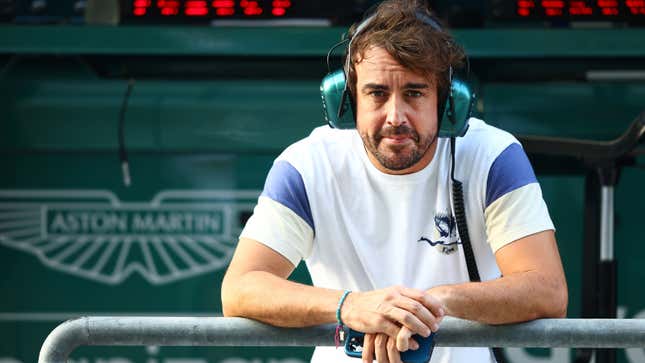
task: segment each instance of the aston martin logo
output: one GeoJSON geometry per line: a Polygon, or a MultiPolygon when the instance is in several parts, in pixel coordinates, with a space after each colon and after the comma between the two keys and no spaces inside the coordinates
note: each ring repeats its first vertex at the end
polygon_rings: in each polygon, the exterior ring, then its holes
{"type": "Polygon", "coordinates": [[[111,191],[77,190],[53,191],[31,190],[0,190],[0,244],[35,255],[44,265],[57,270],[106,284],[119,284],[135,272],[153,284],[163,284],[224,268],[230,259],[243,223],[257,201],[259,191],[165,191],[158,194],[149,202],[121,202],[111,191]]]}

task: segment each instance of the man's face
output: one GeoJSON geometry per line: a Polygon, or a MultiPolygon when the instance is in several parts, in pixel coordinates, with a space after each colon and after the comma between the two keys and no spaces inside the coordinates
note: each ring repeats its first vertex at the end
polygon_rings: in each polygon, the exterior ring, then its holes
{"type": "Polygon", "coordinates": [[[433,80],[404,68],[383,48],[373,47],[366,51],[363,58],[355,65],[356,75],[357,129],[368,152],[369,158],[378,169],[389,174],[407,174],[423,169],[432,160],[436,148],[437,126],[437,101],[436,84],[433,80]]]}

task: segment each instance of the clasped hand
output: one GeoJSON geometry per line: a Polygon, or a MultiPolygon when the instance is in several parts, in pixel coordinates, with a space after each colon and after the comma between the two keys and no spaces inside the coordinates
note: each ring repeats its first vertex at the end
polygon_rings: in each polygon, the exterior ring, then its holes
{"type": "Polygon", "coordinates": [[[372,362],[375,355],[378,362],[386,362],[397,363],[401,362],[399,353],[411,349],[415,350],[419,348],[417,343],[412,337],[415,333],[425,337],[438,330],[440,322],[445,314],[445,310],[439,300],[422,290],[398,286],[394,286],[383,289],[366,292],[354,292],[348,296],[341,310],[341,318],[346,326],[365,333],[362,358],[366,362],[372,362]]]}

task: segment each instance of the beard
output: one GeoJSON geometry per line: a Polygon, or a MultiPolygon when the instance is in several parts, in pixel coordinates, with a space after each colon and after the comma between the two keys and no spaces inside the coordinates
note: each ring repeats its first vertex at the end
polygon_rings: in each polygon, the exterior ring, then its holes
{"type": "Polygon", "coordinates": [[[436,139],[436,135],[432,135],[422,138],[414,129],[407,125],[394,127],[388,126],[382,129],[374,136],[370,136],[366,133],[361,133],[361,137],[366,148],[377,160],[384,168],[391,170],[398,171],[406,169],[416,164],[426,153],[436,139]],[[413,142],[400,145],[386,145],[381,143],[383,138],[392,136],[407,136],[413,142]]]}

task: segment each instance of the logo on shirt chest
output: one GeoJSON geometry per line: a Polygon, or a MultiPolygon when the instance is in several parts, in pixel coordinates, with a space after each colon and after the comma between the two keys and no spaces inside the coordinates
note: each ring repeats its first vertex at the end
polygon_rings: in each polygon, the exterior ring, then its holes
{"type": "Polygon", "coordinates": [[[456,251],[458,246],[462,242],[458,239],[456,221],[455,217],[447,213],[439,213],[433,217],[434,227],[429,238],[424,236],[423,236],[416,242],[425,242],[436,248],[442,253],[448,255],[456,251]]]}

